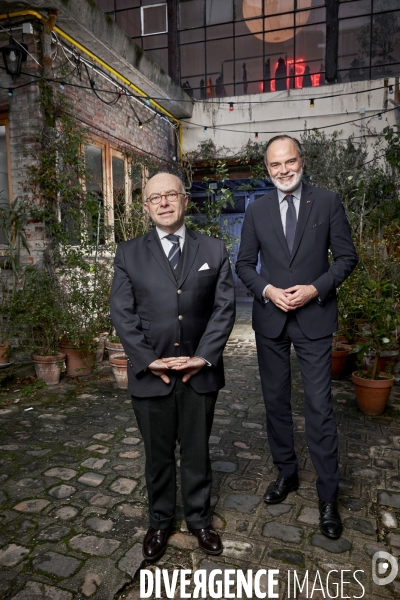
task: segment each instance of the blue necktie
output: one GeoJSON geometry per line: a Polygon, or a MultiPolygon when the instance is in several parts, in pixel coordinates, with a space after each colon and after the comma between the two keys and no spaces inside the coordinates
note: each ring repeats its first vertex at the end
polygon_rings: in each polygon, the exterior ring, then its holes
{"type": "Polygon", "coordinates": [[[296,229],[297,221],[297,217],[292,195],[286,195],[284,199],[288,204],[286,215],[286,238],[288,246],[290,253],[292,253],[296,229]]]}
{"type": "Polygon", "coordinates": [[[173,244],[168,255],[168,259],[172,268],[175,269],[179,261],[181,254],[181,252],[179,240],[179,236],[172,234],[170,234],[165,237],[173,244]]]}

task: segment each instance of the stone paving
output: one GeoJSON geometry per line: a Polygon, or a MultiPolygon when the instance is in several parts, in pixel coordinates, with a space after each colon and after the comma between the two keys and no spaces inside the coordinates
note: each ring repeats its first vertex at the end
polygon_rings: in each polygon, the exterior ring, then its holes
{"type": "MultiPolygon", "coordinates": [[[[293,406],[297,454],[299,459],[301,484],[298,492],[290,494],[283,504],[268,506],[261,499],[268,483],[275,475],[265,431],[265,416],[250,318],[251,301],[238,301],[238,319],[225,353],[227,384],[219,395],[210,444],[213,473],[214,525],[222,535],[225,550],[219,557],[208,557],[197,548],[197,540],[188,532],[178,506],[174,532],[165,555],[154,567],[142,559],[141,544],[147,525],[143,446],[127,392],[117,389],[107,361],[101,364],[95,376],[74,380],[65,376],[59,386],[39,390],[31,397],[20,396],[22,384],[11,385],[0,394],[0,598],[4,600],[135,600],[140,598],[139,579],[140,568],[155,570],[200,569],[279,570],[279,598],[345,598],[362,597],[371,600],[400,597],[400,577],[385,587],[372,583],[372,556],[379,548],[400,556],[400,387],[394,387],[386,413],[381,417],[367,417],[358,412],[350,379],[333,381],[334,406],[339,430],[341,475],[339,505],[345,527],[341,540],[331,541],[319,534],[315,474],[304,439],[303,397],[299,374],[293,357],[293,406]],[[294,572],[301,583],[308,571],[309,586],[295,596],[293,590],[294,572]],[[355,571],[364,588],[352,577],[355,571]],[[340,587],[340,571],[344,582],[340,587]]],[[[260,586],[268,597],[267,575],[261,575],[260,586]]],[[[174,598],[183,597],[178,586],[174,598]]]]}

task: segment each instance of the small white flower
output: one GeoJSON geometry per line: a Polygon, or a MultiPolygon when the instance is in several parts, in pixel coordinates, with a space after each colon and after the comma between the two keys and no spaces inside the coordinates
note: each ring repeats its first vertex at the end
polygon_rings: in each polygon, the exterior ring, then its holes
{"type": "Polygon", "coordinates": [[[390,342],[389,338],[385,337],[383,338],[382,339],[382,343],[386,344],[390,342]]]}

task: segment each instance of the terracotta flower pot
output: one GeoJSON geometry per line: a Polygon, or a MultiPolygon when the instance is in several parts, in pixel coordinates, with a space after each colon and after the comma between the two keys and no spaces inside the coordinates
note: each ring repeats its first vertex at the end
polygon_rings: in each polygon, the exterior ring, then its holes
{"type": "Polygon", "coordinates": [[[122,343],[116,343],[110,342],[107,338],[105,345],[109,357],[110,359],[113,354],[119,353],[119,354],[124,352],[123,348],[122,343]]]}
{"type": "Polygon", "coordinates": [[[0,342],[0,364],[6,364],[10,362],[11,346],[11,344],[7,341],[4,341],[0,342]]]}
{"type": "Polygon", "coordinates": [[[110,356],[110,361],[115,378],[117,383],[117,387],[121,389],[128,389],[128,381],[127,364],[128,360],[126,355],[122,352],[123,353],[115,353],[110,356]]]}
{"type": "Polygon", "coordinates": [[[67,374],[71,377],[79,377],[88,375],[92,373],[96,359],[96,353],[91,352],[87,349],[70,345],[66,342],[63,342],[60,346],[60,351],[66,353],[66,368],[67,374]]]}
{"type": "Polygon", "coordinates": [[[373,416],[377,416],[383,414],[390,394],[390,391],[394,383],[394,377],[387,378],[384,373],[380,373],[382,379],[374,380],[364,378],[357,375],[357,372],[352,372],[352,380],[354,385],[359,409],[365,414],[373,416]]]}
{"type": "Polygon", "coordinates": [[[336,379],[340,378],[344,371],[349,353],[349,349],[339,345],[336,349],[332,348],[331,357],[331,375],[332,379],[336,379]]]}
{"type": "Polygon", "coordinates": [[[399,354],[399,350],[395,350],[391,351],[384,351],[378,359],[378,368],[379,372],[393,372],[393,369],[398,359],[399,354]]]}
{"type": "Polygon", "coordinates": [[[59,352],[56,356],[44,356],[33,353],[31,355],[34,365],[37,377],[45,381],[46,385],[50,386],[58,384],[60,380],[61,370],[67,354],[59,352]]]}

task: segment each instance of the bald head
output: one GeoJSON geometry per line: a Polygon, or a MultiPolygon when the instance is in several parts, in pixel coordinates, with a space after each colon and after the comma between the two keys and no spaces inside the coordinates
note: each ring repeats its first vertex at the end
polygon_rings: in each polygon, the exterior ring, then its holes
{"type": "Polygon", "coordinates": [[[175,175],[165,172],[160,172],[155,175],[147,181],[143,194],[144,202],[150,194],[149,189],[152,189],[154,185],[158,186],[166,183],[171,185],[177,191],[186,194],[185,186],[181,179],[175,175]]]}

